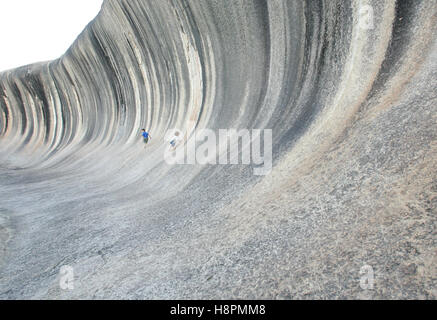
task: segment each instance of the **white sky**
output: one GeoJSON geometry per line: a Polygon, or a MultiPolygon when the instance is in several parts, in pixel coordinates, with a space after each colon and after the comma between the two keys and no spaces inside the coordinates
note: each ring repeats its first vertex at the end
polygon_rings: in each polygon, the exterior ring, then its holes
{"type": "Polygon", "coordinates": [[[104,0],[0,0],[0,71],[6,70],[37,62],[51,60],[58,58],[66,51],[86,26],[98,13],[104,0]]]}

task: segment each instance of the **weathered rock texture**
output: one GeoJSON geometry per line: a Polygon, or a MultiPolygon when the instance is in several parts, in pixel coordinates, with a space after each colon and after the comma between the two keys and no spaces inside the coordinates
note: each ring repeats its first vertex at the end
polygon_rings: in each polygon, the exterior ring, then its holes
{"type": "Polygon", "coordinates": [[[351,298],[436,298],[437,118],[437,1],[318,1],[282,0],[256,1],[106,0],[98,17],[93,20],[63,57],[54,61],[28,66],[0,74],[0,299],[26,298],[351,298]],[[176,127],[188,131],[193,120],[198,128],[273,128],[274,167],[270,176],[254,176],[252,166],[167,165],[163,158],[165,130],[176,127]],[[64,264],[74,267],[74,290],[60,290],[59,271],[64,264]],[[360,268],[366,264],[374,268],[375,284],[372,291],[360,288],[360,268]],[[374,9],[374,29],[362,28],[359,9],[368,3],[374,9]],[[149,128],[153,140],[144,151],[139,128],[149,128]]]}

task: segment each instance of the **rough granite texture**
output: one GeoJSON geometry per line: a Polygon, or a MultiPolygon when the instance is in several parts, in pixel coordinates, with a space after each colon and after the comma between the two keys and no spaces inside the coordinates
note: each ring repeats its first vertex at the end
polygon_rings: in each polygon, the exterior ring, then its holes
{"type": "Polygon", "coordinates": [[[197,298],[316,299],[436,299],[437,123],[437,1],[251,0],[106,0],[99,15],[91,22],[67,52],[57,60],[23,67],[0,74],[0,299],[111,299],[192,299],[197,298]],[[191,132],[193,124],[198,128],[272,128],[274,169],[268,176],[255,176],[251,165],[167,165],[164,160],[164,133],[171,127],[191,132]],[[372,291],[360,288],[360,268],[369,264],[374,270],[375,283],[372,291]],[[60,268],[66,264],[74,268],[74,290],[60,289],[60,268]],[[371,4],[374,12],[374,29],[362,28],[360,7],[371,4]],[[153,138],[145,150],[139,132],[142,127],[150,130],[153,138]]]}

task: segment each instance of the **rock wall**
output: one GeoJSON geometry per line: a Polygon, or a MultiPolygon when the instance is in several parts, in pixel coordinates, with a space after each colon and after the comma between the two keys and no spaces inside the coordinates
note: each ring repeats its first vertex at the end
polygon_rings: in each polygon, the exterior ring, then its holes
{"type": "Polygon", "coordinates": [[[435,231],[437,200],[436,96],[437,78],[437,1],[232,0],[228,1],[204,0],[106,0],[99,15],[92,21],[64,55],[57,60],[18,68],[0,74],[0,299],[31,298],[265,298],[272,299],[345,298],[349,299],[436,298],[436,240],[435,231]],[[198,129],[272,129],[273,169],[267,176],[253,175],[254,165],[168,165],[164,160],[166,130],[176,127],[189,136],[198,129]],[[61,266],[71,266],[74,271],[74,290],[62,290],[59,285],[61,266]],[[365,290],[360,284],[366,264],[374,271],[374,286],[365,290]],[[153,139],[144,149],[139,129],[147,127],[153,139]]]}

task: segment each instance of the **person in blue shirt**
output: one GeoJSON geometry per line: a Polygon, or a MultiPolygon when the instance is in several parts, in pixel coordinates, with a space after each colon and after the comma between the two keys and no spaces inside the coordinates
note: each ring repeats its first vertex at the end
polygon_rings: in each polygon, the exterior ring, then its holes
{"type": "Polygon", "coordinates": [[[144,141],[145,144],[147,144],[149,140],[150,138],[151,140],[151,137],[149,133],[145,131],[147,130],[143,129],[142,130],[142,134],[144,141]]]}

